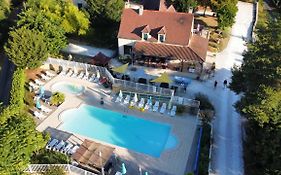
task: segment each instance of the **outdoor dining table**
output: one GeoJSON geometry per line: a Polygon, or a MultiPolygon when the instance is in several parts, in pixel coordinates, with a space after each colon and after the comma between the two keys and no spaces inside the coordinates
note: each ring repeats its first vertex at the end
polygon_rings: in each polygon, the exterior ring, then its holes
{"type": "Polygon", "coordinates": [[[182,86],[182,85],[187,86],[191,83],[191,79],[185,77],[175,76],[174,75],[174,80],[176,84],[178,84],[182,86]]]}

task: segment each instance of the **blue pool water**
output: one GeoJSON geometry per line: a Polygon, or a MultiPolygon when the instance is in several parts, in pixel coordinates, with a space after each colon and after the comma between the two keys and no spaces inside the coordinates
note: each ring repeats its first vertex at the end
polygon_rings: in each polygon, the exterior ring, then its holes
{"type": "Polygon", "coordinates": [[[59,82],[57,83],[56,83],[51,87],[52,91],[57,92],[61,92],[73,94],[78,95],[82,93],[85,89],[85,87],[81,85],[71,84],[73,83],[67,82],[59,82]]]}
{"type": "Polygon", "coordinates": [[[87,105],[81,105],[78,109],[74,109],[68,110],[62,113],[61,118],[63,120],[63,124],[59,128],[59,129],[85,136],[98,140],[129,149],[138,152],[143,153],[155,157],[160,157],[163,150],[173,148],[176,146],[177,142],[176,138],[171,134],[171,126],[167,124],[155,122],[131,116],[126,116],[120,113],[98,108],[93,106],[87,105]]]}

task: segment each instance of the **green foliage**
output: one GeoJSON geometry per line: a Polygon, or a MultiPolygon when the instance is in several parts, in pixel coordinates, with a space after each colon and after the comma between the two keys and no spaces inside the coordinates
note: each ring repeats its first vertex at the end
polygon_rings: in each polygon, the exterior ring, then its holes
{"type": "Polygon", "coordinates": [[[171,2],[175,8],[176,8],[178,12],[189,12],[190,7],[191,8],[195,8],[197,5],[197,1],[195,0],[171,0],[171,2]]]}
{"type": "Polygon", "coordinates": [[[202,175],[207,175],[208,173],[209,158],[209,152],[211,139],[210,135],[211,131],[211,129],[210,125],[206,124],[202,126],[203,128],[202,136],[201,138],[200,149],[199,166],[199,174],[202,175]]]}
{"type": "Polygon", "coordinates": [[[5,47],[5,51],[9,58],[17,67],[22,68],[36,68],[42,64],[42,62],[46,60],[48,55],[46,42],[45,44],[44,39],[44,35],[41,33],[35,30],[31,30],[24,28],[19,28],[9,33],[10,38],[9,36],[8,42],[5,47]]]}
{"type": "Polygon", "coordinates": [[[177,105],[177,108],[176,113],[179,114],[183,114],[185,112],[186,108],[184,105],[177,105]]]}
{"type": "Polygon", "coordinates": [[[215,11],[216,11],[218,19],[218,24],[219,28],[223,29],[229,27],[231,27],[235,21],[236,11],[237,13],[238,9],[236,5],[238,1],[236,0],[211,0],[212,5],[211,5],[214,10],[215,11]]]}
{"type": "Polygon", "coordinates": [[[34,153],[31,158],[31,163],[34,164],[68,164],[70,159],[67,157],[68,156],[59,152],[51,151],[50,151],[43,148],[39,151],[34,153]]]}
{"type": "Polygon", "coordinates": [[[51,97],[51,99],[50,100],[52,105],[57,105],[55,106],[62,104],[65,100],[65,95],[64,94],[59,92],[55,92],[51,97]]]}
{"type": "Polygon", "coordinates": [[[43,175],[66,175],[66,173],[63,168],[59,167],[50,167],[48,170],[43,173],[43,175]]]}
{"type": "Polygon", "coordinates": [[[86,0],[88,7],[87,5],[87,10],[89,13],[91,17],[92,21],[97,21],[101,23],[110,23],[119,22],[121,18],[122,9],[124,8],[124,1],[122,0],[86,0]]]}
{"type": "Polygon", "coordinates": [[[20,109],[22,109],[24,106],[24,102],[22,97],[24,97],[24,93],[25,78],[25,74],[23,69],[17,68],[13,75],[12,85],[10,93],[10,105],[16,106],[20,109]]]}
{"type": "Polygon", "coordinates": [[[10,0],[0,0],[0,21],[1,21],[7,18],[7,16],[10,12],[10,8],[11,4],[10,5],[10,0]]]}
{"type": "Polygon", "coordinates": [[[200,101],[200,110],[214,110],[214,107],[206,95],[200,93],[196,93],[198,94],[195,94],[195,100],[200,101]]]}
{"type": "Polygon", "coordinates": [[[20,172],[26,168],[27,164],[29,164],[30,158],[33,152],[38,150],[42,148],[46,143],[41,133],[37,132],[35,128],[35,124],[32,118],[28,114],[24,113],[20,113],[20,114],[12,116],[3,123],[0,128],[0,146],[1,155],[0,158],[0,174],[12,174],[16,172],[20,172]]]}
{"type": "Polygon", "coordinates": [[[264,2],[263,0],[259,0],[258,3],[258,20],[256,25],[256,29],[257,27],[258,29],[266,27],[267,25],[268,14],[266,10],[264,10],[264,2]]]}

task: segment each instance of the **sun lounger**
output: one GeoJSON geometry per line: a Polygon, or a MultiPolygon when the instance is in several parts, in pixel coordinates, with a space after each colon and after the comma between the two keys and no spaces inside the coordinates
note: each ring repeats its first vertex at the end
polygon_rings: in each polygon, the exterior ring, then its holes
{"type": "Polygon", "coordinates": [[[96,76],[94,75],[96,74],[92,74],[92,75],[88,80],[88,81],[93,82],[96,76]]]}
{"type": "Polygon", "coordinates": [[[167,106],[167,104],[165,103],[163,103],[161,108],[160,111],[161,114],[164,114],[166,110],[167,106]]]}
{"type": "Polygon", "coordinates": [[[66,71],[64,70],[63,70],[58,74],[63,76],[66,75],[66,71]]]}
{"type": "Polygon", "coordinates": [[[65,144],[65,143],[62,139],[54,148],[53,146],[53,151],[59,151],[65,144]]]}
{"type": "Polygon", "coordinates": [[[89,73],[85,73],[84,78],[83,76],[82,80],[88,80],[89,76],[89,73]]]}
{"type": "Polygon", "coordinates": [[[47,116],[45,116],[41,113],[37,111],[34,111],[34,116],[39,119],[42,119],[46,117],[47,116]]]}
{"type": "Polygon", "coordinates": [[[67,154],[71,155],[75,153],[79,147],[80,146],[76,145],[72,148],[68,150],[70,151],[67,152],[67,154]]]}
{"type": "Polygon", "coordinates": [[[66,154],[73,146],[71,143],[68,143],[60,150],[61,152],[66,154]]]}
{"type": "Polygon", "coordinates": [[[143,108],[145,103],[144,98],[141,98],[141,99],[138,105],[138,108],[143,108]]]}
{"type": "Polygon", "coordinates": [[[50,77],[53,77],[57,74],[51,73],[53,72],[46,71],[45,74],[50,77]]]}
{"type": "Polygon", "coordinates": [[[37,85],[41,86],[45,84],[45,83],[39,80],[40,79],[36,79],[34,80],[37,85]]]}
{"type": "Polygon", "coordinates": [[[47,149],[51,150],[58,142],[58,140],[57,139],[53,139],[46,145],[46,149],[47,149]]]}
{"type": "Polygon", "coordinates": [[[51,79],[51,77],[44,75],[46,74],[41,74],[41,77],[42,79],[47,81],[51,79]]]}
{"type": "Polygon", "coordinates": [[[95,77],[93,81],[95,83],[99,82],[99,79],[101,78],[95,77]]]}
{"type": "Polygon", "coordinates": [[[82,79],[84,76],[85,75],[83,71],[81,71],[77,77],[77,78],[82,79]]]}
{"type": "Polygon", "coordinates": [[[183,104],[183,97],[178,97],[178,104],[183,104]]]}
{"type": "Polygon", "coordinates": [[[33,89],[38,89],[40,87],[38,85],[30,81],[29,84],[33,89]]]}
{"type": "Polygon", "coordinates": [[[124,101],[124,105],[125,105],[129,104],[130,100],[130,95],[127,95],[124,101]]]}
{"type": "Polygon", "coordinates": [[[177,108],[176,106],[173,106],[171,110],[171,114],[170,112],[171,116],[175,116],[177,108]]]}
{"type": "Polygon", "coordinates": [[[50,113],[52,110],[47,107],[43,105],[41,105],[41,110],[46,113],[50,113]]]}
{"type": "Polygon", "coordinates": [[[72,75],[71,76],[71,77],[76,78],[78,75],[78,71],[75,69],[72,75]]]}
{"type": "Polygon", "coordinates": [[[118,95],[115,101],[117,103],[123,102],[122,101],[123,98],[119,96],[118,95]]]}
{"type": "Polygon", "coordinates": [[[153,112],[157,112],[159,108],[159,101],[156,101],[153,107],[153,112]]]}
{"type": "Polygon", "coordinates": [[[152,107],[150,102],[148,101],[145,105],[144,109],[147,110],[151,110],[152,107]]]}
{"type": "Polygon", "coordinates": [[[66,76],[70,76],[74,73],[73,72],[70,68],[66,74],[66,76]]]}

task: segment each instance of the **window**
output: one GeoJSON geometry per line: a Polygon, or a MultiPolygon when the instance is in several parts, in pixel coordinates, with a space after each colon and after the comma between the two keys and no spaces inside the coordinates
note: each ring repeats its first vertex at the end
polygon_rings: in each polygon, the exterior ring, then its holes
{"type": "Polygon", "coordinates": [[[159,42],[164,42],[165,40],[165,35],[161,34],[159,34],[158,38],[159,42]]]}
{"type": "Polygon", "coordinates": [[[143,33],[143,38],[144,40],[148,40],[148,33],[143,33]]]}

